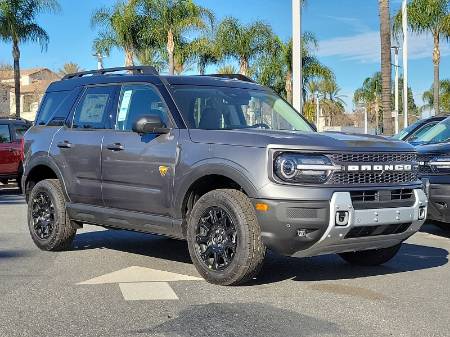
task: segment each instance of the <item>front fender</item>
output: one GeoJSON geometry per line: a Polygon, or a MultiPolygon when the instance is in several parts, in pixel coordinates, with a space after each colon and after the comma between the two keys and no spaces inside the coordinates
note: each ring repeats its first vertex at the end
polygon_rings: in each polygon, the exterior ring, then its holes
{"type": "Polygon", "coordinates": [[[174,207],[176,214],[173,215],[180,220],[182,216],[182,206],[186,194],[192,185],[199,179],[208,175],[220,175],[232,180],[242,187],[244,191],[250,198],[254,198],[257,194],[257,188],[249,178],[250,176],[250,172],[242,166],[230,160],[219,158],[213,158],[200,161],[191,166],[189,170],[180,176],[180,172],[177,172],[175,183],[174,203],[174,207]]]}

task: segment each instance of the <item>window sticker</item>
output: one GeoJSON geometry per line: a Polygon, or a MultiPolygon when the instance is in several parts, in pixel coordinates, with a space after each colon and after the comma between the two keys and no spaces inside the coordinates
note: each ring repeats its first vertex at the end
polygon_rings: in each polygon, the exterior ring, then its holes
{"type": "Polygon", "coordinates": [[[125,90],[123,94],[119,111],[118,118],[117,117],[118,122],[122,122],[126,120],[130,104],[131,100],[131,95],[132,97],[133,90],[125,90]]]}
{"type": "Polygon", "coordinates": [[[79,123],[99,123],[103,120],[103,116],[108,102],[109,94],[87,94],[84,100],[82,108],[80,114],[79,123]]]}

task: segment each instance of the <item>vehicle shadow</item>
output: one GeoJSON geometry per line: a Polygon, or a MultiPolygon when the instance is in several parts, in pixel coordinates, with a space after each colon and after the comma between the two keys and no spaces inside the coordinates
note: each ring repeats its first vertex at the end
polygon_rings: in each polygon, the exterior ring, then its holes
{"type": "MultiPolygon", "coordinates": [[[[383,266],[373,267],[367,267],[353,266],[343,261],[336,255],[327,255],[302,259],[282,256],[272,252],[268,252],[262,271],[257,278],[250,282],[250,284],[268,284],[290,279],[297,281],[323,281],[328,280],[351,279],[421,270],[438,267],[448,263],[448,251],[444,249],[414,244],[405,243],[395,258],[383,266]]],[[[164,238],[159,236],[118,230],[106,230],[102,231],[81,233],[76,237],[73,250],[84,250],[104,248],[184,263],[192,263],[188,251],[186,242],[164,238]]]]}

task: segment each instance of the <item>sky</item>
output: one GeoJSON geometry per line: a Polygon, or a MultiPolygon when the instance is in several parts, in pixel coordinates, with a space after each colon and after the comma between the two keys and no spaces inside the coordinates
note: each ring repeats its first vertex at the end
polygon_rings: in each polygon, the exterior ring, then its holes
{"type": "MultiPolygon", "coordinates": [[[[378,0],[308,0],[302,16],[302,30],[312,32],[320,42],[316,53],[321,62],[333,70],[347,105],[347,111],[351,111],[353,107],[352,101],[353,93],[362,84],[363,80],[380,69],[380,56],[378,0]]],[[[38,18],[38,23],[45,28],[50,37],[50,43],[46,51],[41,52],[40,47],[34,44],[22,45],[21,56],[22,67],[47,67],[57,71],[65,62],[75,62],[85,69],[96,69],[96,60],[92,55],[92,42],[98,33],[90,27],[90,17],[94,10],[100,7],[114,4],[116,0],[58,0],[63,10],[57,15],[42,14],[38,18]]],[[[271,25],[275,33],[286,40],[291,37],[292,26],[291,11],[291,0],[195,0],[195,2],[212,10],[219,20],[227,16],[233,16],[245,23],[261,20],[271,25]]],[[[432,37],[425,35],[411,35],[410,40],[409,83],[412,88],[416,101],[420,106],[422,93],[431,87],[433,79],[433,66],[431,57],[433,48],[432,37]]],[[[443,40],[441,44],[441,79],[450,78],[450,42],[443,40]]],[[[110,67],[124,65],[124,56],[120,50],[115,50],[105,61],[105,66],[110,67]]],[[[11,46],[0,42],[0,63],[12,63],[11,46]]],[[[401,0],[391,0],[391,13],[397,12],[401,6],[401,0]]]]}

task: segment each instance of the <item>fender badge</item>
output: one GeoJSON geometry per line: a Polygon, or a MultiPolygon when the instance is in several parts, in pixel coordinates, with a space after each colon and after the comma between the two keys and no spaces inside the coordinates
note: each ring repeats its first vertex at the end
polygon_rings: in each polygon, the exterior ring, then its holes
{"type": "Polygon", "coordinates": [[[162,177],[166,176],[167,173],[169,169],[169,167],[165,166],[159,166],[159,170],[160,174],[162,177]]]}

